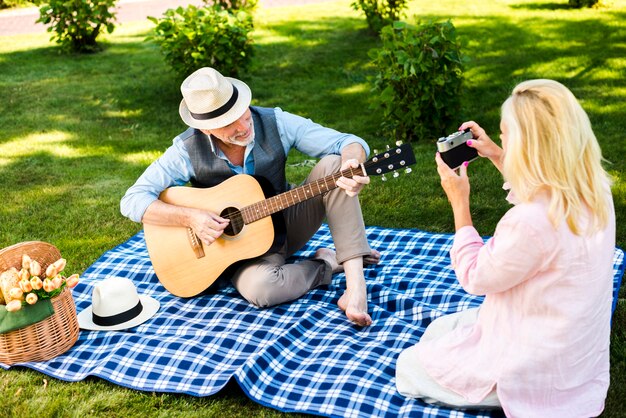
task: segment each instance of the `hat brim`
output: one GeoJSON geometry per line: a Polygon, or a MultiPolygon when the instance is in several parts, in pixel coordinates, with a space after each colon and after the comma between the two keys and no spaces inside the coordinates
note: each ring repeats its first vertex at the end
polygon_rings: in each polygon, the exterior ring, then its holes
{"type": "Polygon", "coordinates": [[[229,81],[237,88],[239,94],[236,102],[230,110],[219,117],[205,120],[195,119],[191,114],[184,99],[180,102],[179,111],[180,115],[183,121],[189,126],[196,129],[204,129],[209,130],[222,128],[234,122],[243,115],[250,105],[251,101],[251,90],[245,83],[235,78],[224,77],[229,81]]]}
{"type": "Polygon", "coordinates": [[[92,315],[92,304],[83,310],[77,315],[79,326],[81,329],[90,330],[99,330],[114,331],[132,328],[143,323],[155,315],[161,305],[157,300],[149,296],[143,295],[138,295],[143,308],[140,314],[131,320],[118,324],[110,326],[101,326],[94,323],[92,315]]]}

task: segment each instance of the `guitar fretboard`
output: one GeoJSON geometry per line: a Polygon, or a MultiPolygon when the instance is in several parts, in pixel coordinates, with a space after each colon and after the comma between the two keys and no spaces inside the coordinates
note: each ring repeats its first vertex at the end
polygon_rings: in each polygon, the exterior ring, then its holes
{"type": "Polygon", "coordinates": [[[347,169],[307,184],[298,187],[283,193],[240,209],[244,223],[247,224],[251,223],[294,205],[334,189],[338,187],[336,182],[341,177],[351,178],[355,175],[363,175],[363,169],[361,165],[360,167],[347,169]]]}

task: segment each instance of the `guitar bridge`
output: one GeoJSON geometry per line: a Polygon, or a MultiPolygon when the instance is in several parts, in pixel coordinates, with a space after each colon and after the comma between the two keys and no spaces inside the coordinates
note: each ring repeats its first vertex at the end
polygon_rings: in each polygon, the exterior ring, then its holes
{"type": "Polygon", "coordinates": [[[205,255],[202,244],[198,237],[191,228],[187,228],[187,233],[189,240],[191,246],[195,254],[197,259],[204,257],[205,255]]]}

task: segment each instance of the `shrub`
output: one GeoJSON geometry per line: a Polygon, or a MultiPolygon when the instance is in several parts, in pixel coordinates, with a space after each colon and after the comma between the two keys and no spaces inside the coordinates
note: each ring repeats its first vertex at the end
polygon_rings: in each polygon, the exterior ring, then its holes
{"type": "Polygon", "coordinates": [[[48,0],[40,8],[40,18],[36,21],[52,25],[46,30],[57,33],[50,40],[56,40],[64,49],[68,49],[74,52],[94,52],[100,49],[95,40],[103,29],[110,33],[114,31],[114,24],[115,14],[112,10],[116,0],[48,0]]]}
{"type": "Polygon", "coordinates": [[[239,10],[232,11],[226,10],[217,5],[199,8],[191,5],[186,8],[168,9],[161,20],[151,17],[147,18],[156,24],[153,34],[146,39],[156,41],[165,56],[165,60],[175,72],[184,77],[201,67],[209,66],[214,68],[226,75],[236,77],[249,66],[252,54],[252,41],[249,35],[253,28],[253,21],[251,16],[247,11],[239,10]]]}
{"type": "Polygon", "coordinates": [[[219,6],[224,9],[231,10],[246,10],[250,11],[255,9],[257,5],[257,0],[214,0],[214,4],[219,6]]]}
{"type": "Polygon", "coordinates": [[[26,0],[0,0],[0,9],[10,8],[23,7],[30,6],[34,3],[33,2],[26,0]]]}
{"type": "Polygon", "coordinates": [[[404,11],[407,7],[407,0],[357,0],[350,5],[356,10],[360,10],[365,14],[368,27],[374,32],[378,34],[384,26],[388,25],[395,21],[399,20],[404,11]]]}
{"type": "Polygon", "coordinates": [[[458,122],[462,84],[463,68],[467,58],[461,52],[454,25],[449,21],[441,23],[430,22],[416,27],[403,22],[397,22],[384,28],[381,33],[382,47],[368,52],[377,71],[374,81],[372,107],[382,110],[381,131],[391,139],[411,140],[430,135],[439,136],[444,133],[452,121],[458,122]]]}
{"type": "Polygon", "coordinates": [[[599,3],[599,0],[569,0],[568,3],[571,7],[576,8],[588,7],[592,7],[599,3]]]}

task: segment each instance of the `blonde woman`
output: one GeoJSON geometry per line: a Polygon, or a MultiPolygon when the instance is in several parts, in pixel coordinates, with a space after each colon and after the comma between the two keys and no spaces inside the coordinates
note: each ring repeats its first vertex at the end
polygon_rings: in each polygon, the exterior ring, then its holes
{"type": "Polygon", "coordinates": [[[608,174],[603,170],[601,152],[587,116],[573,94],[563,84],[550,80],[531,80],[519,84],[502,106],[501,132],[502,148],[496,145],[478,124],[466,121],[459,129],[471,128],[474,139],[469,143],[501,171],[510,190],[508,200],[514,205],[498,223],[493,237],[485,243],[472,225],[469,201],[470,190],[466,163],[456,172],[447,167],[438,154],[436,160],[442,186],[452,207],[456,232],[451,253],[451,260],[459,282],[468,293],[485,296],[481,307],[441,317],[429,324],[419,343],[403,351],[397,360],[396,383],[400,394],[433,403],[462,408],[502,407],[508,417],[589,417],[601,414],[609,383],[609,342],[612,293],[612,260],[615,243],[615,218],[608,174]]]}

